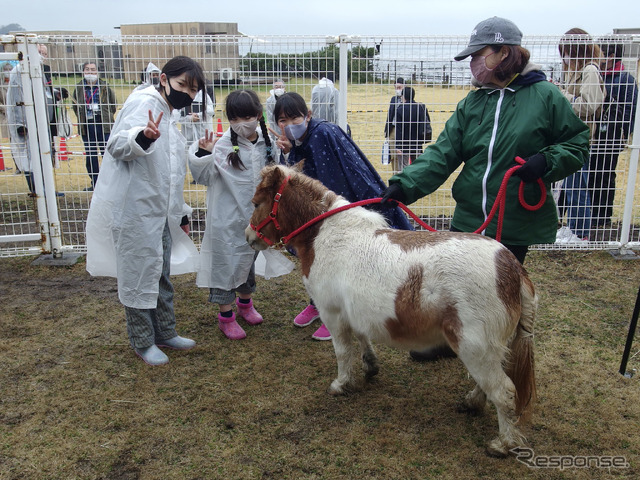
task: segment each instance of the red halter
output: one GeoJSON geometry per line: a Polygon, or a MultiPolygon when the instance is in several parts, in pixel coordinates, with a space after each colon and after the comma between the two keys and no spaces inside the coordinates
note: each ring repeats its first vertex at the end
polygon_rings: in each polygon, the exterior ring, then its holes
{"type": "Polygon", "coordinates": [[[283,191],[286,185],[290,178],[290,176],[287,176],[281,185],[279,189],[274,198],[274,202],[270,213],[268,217],[266,218],[256,226],[250,222],[251,229],[255,231],[257,236],[269,246],[273,246],[275,244],[263,235],[261,230],[272,221],[274,223],[276,230],[280,230],[280,226],[276,218],[278,208],[280,199],[283,191]]]}

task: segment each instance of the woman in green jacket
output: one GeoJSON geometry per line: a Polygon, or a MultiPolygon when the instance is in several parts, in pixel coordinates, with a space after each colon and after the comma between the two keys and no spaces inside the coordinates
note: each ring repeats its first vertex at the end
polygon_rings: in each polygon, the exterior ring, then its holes
{"type": "MultiPolygon", "coordinates": [[[[468,47],[454,58],[459,61],[471,55],[471,69],[477,89],[469,93],[459,104],[435,143],[431,145],[410,166],[389,179],[389,186],[383,195],[383,202],[393,199],[409,204],[437,190],[460,165],[464,164],[452,187],[452,192],[456,205],[451,225],[451,231],[474,232],[484,223],[493,205],[506,172],[516,164],[515,157],[522,157],[526,162],[508,182],[501,242],[523,263],[530,245],[555,242],[558,219],[556,205],[551,194],[551,184],[579,170],[588,158],[589,129],[574,113],[569,103],[555,85],[548,81],[537,65],[529,63],[529,52],[520,46],[522,34],[516,25],[505,19],[493,17],[478,24],[471,35],[468,47]],[[524,195],[528,204],[537,204],[540,197],[539,177],[544,181],[547,191],[545,203],[538,210],[530,211],[521,206],[518,197],[518,188],[521,180],[525,182],[524,195]]],[[[419,360],[431,360],[454,352],[436,349],[423,352],[411,352],[412,357],[419,360]]],[[[495,238],[497,231],[497,215],[481,234],[495,238]]]]}
{"type": "MultiPolygon", "coordinates": [[[[505,19],[494,17],[480,23],[473,31],[469,44],[455,59],[461,60],[471,55],[471,68],[476,89],[469,93],[459,104],[435,143],[431,145],[404,171],[392,177],[383,198],[411,203],[437,190],[460,165],[464,165],[453,185],[452,193],[456,203],[451,230],[473,232],[484,223],[498,193],[499,188],[507,170],[516,165],[515,156],[522,157],[526,162],[509,181],[501,242],[523,262],[530,245],[555,242],[558,221],[556,207],[551,192],[551,183],[562,179],[581,168],[588,156],[589,129],[574,113],[569,103],[555,85],[548,81],[537,65],[529,63],[529,52],[520,46],[522,34],[516,25],[505,19]],[[521,206],[518,199],[519,180],[526,182],[525,197],[529,204],[536,204],[541,196],[537,178],[542,178],[547,188],[547,199],[540,209],[531,212],[521,206]]],[[[482,234],[496,238],[497,215],[482,234]]]]}

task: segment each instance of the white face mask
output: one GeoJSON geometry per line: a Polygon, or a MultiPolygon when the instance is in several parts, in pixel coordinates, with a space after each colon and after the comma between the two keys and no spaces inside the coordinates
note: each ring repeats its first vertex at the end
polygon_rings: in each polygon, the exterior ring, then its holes
{"type": "Polygon", "coordinates": [[[97,82],[98,78],[98,76],[94,74],[85,74],[84,77],[85,81],[89,83],[93,83],[97,82]]]}
{"type": "Polygon", "coordinates": [[[403,89],[402,88],[400,89],[396,89],[396,94],[397,96],[401,96],[402,94],[403,89]]]}
{"type": "Polygon", "coordinates": [[[570,63],[570,57],[568,56],[563,56],[562,59],[563,63],[568,66],[570,63]]]}
{"type": "Polygon", "coordinates": [[[285,89],[283,88],[278,88],[274,89],[274,95],[278,97],[284,94],[285,93],[285,89]]]}
{"type": "Polygon", "coordinates": [[[244,138],[248,138],[252,136],[256,131],[258,124],[258,120],[257,119],[247,122],[230,122],[230,126],[233,131],[239,136],[244,138]]]}

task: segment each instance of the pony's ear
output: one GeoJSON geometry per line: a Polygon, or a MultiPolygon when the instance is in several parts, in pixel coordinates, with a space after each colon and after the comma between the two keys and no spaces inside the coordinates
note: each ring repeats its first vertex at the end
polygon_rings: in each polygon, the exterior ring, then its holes
{"type": "Polygon", "coordinates": [[[304,163],[305,163],[305,159],[302,159],[302,160],[295,164],[290,167],[291,168],[295,171],[299,173],[303,173],[304,163]]]}
{"type": "Polygon", "coordinates": [[[282,168],[277,165],[273,165],[275,166],[270,166],[265,168],[263,172],[264,178],[268,183],[272,187],[277,189],[284,180],[285,174],[282,168]]]}

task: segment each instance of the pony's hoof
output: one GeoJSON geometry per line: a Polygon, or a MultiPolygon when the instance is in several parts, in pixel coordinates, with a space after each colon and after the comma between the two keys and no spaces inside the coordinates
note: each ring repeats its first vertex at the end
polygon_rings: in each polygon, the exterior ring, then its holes
{"type": "Polygon", "coordinates": [[[465,414],[476,417],[477,416],[481,416],[484,412],[484,408],[474,404],[473,405],[465,401],[457,404],[456,408],[456,412],[465,414]]]}
{"type": "Polygon", "coordinates": [[[345,395],[347,393],[346,392],[342,385],[338,384],[335,380],[329,387],[326,392],[330,395],[335,396],[345,395]]]}
{"type": "Polygon", "coordinates": [[[487,455],[496,458],[505,458],[509,455],[509,450],[502,442],[499,438],[495,438],[487,444],[486,451],[487,455]]]}
{"type": "Polygon", "coordinates": [[[368,382],[369,381],[379,373],[379,369],[376,365],[376,367],[366,369],[365,372],[365,378],[368,382]]]}

